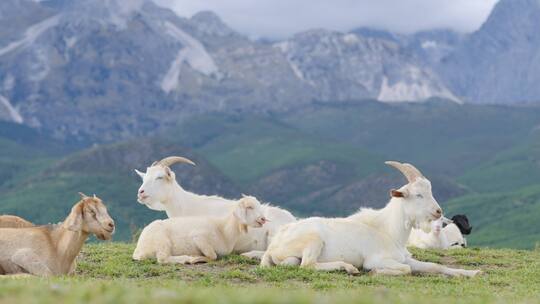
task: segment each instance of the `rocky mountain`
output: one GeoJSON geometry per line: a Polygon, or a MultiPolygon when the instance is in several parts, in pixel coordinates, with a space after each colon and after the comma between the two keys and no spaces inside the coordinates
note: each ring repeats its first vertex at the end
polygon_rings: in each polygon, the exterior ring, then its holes
{"type": "Polygon", "coordinates": [[[359,98],[372,98],[382,101],[392,102],[405,101],[421,101],[436,96],[459,101],[444,85],[433,71],[414,57],[404,51],[400,44],[385,38],[364,37],[353,32],[346,34],[322,30],[314,30],[296,35],[289,40],[275,44],[286,56],[297,78],[308,84],[318,100],[329,100],[338,101],[355,100],[359,98]]]}
{"type": "Polygon", "coordinates": [[[106,141],[143,134],[173,125],[187,115],[211,111],[285,111],[318,101],[335,102],[376,98],[385,101],[415,101],[437,96],[457,100],[430,67],[405,52],[400,44],[385,39],[320,30],[301,33],[286,41],[274,43],[251,40],[233,31],[212,12],[202,12],[189,18],[183,18],[149,0],[126,1],[114,0],[85,0],[77,1],[47,0],[38,2],[27,0],[5,0],[0,7],[0,15],[19,17],[0,18],[3,28],[0,33],[0,118],[51,131],[59,138],[72,138],[106,141]]]}
{"type": "Polygon", "coordinates": [[[272,42],[251,40],[228,27],[217,15],[211,12],[201,12],[189,18],[181,17],[149,0],[83,0],[77,1],[55,0],[4,0],[0,5],[0,119],[23,124],[53,133],[56,138],[67,138],[90,142],[106,142],[161,131],[192,115],[210,112],[285,112],[304,108],[313,103],[336,103],[374,99],[386,102],[422,101],[435,97],[461,102],[488,103],[537,102],[540,98],[539,80],[540,48],[540,2],[536,0],[500,0],[487,21],[477,32],[466,35],[442,29],[405,35],[364,28],[343,33],[321,29],[299,33],[283,41],[272,42]]]}
{"type": "Polygon", "coordinates": [[[467,101],[478,103],[538,103],[540,99],[540,47],[540,0],[502,0],[497,3],[488,19],[479,30],[466,37],[458,47],[446,57],[442,59],[438,67],[439,72],[453,92],[467,101]]]}

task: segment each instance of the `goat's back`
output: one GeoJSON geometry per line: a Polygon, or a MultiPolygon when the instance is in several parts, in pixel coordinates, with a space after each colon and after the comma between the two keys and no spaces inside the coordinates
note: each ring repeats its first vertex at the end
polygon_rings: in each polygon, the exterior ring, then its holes
{"type": "Polygon", "coordinates": [[[0,228],[23,228],[32,227],[35,225],[34,224],[20,217],[11,215],[0,215],[0,228]]]}

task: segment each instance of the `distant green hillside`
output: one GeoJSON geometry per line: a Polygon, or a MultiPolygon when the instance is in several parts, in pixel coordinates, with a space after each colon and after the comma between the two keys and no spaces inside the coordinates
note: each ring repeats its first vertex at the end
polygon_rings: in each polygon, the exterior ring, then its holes
{"type": "Polygon", "coordinates": [[[318,215],[338,216],[348,214],[363,206],[382,207],[388,199],[388,189],[404,184],[403,177],[382,163],[389,159],[407,161],[417,165],[433,182],[435,196],[445,208],[447,215],[464,212],[470,216],[474,230],[469,238],[470,244],[502,247],[533,248],[540,239],[540,230],[535,227],[539,219],[540,167],[540,108],[462,105],[438,101],[422,104],[386,104],[367,101],[360,104],[318,105],[304,111],[281,114],[242,115],[207,114],[183,120],[168,132],[124,142],[97,145],[84,149],[72,144],[61,145],[32,130],[9,124],[1,125],[0,138],[0,212],[16,213],[39,223],[61,220],[77,198],[76,191],[99,194],[108,204],[119,225],[118,239],[128,240],[132,232],[164,214],[152,211],[137,203],[135,197],[140,181],[131,169],[144,170],[152,161],[171,155],[184,155],[194,159],[199,165],[195,168],[184,165],[174,167],[180,183],[188,189],[199,193],[218,194],[233,198],[244,192],[289,209],[299,216],[318,215]]]}
{"type": "Polygon", "coordinates": [[[249,118],[235,117],[235,119],[216,116],[197,117],[197,123],[188,122],[180,126],[174,133],[189,134],[190,138],[181,140],[195,141],[193,148],[224,172],[232,179],[239,184],[247,184],[277,168],[306,164],[319,160],[329,160],[353,165],[354,174],[358,177],[366,176],[381,167],[380,163],[382,159],[358,147],[352,146],[345,143],[325,140],[309,135],[275,120],[261,117],[249,118]],[[217,134],[209,137],[210,132],[205,132],[204,136],[198,136],[200,128],[211,124],[217,134]]]}
{"type": "Polygon", "coordinates": [[[469,170],[459,177],[458,181],[464,184],[478,194],[468,195],[447,202],[447,210],[454,212],[459,212],[468,214],[476,227],[473,234],[469,238],[473,243],[498,247],[530,248],[540,246],[540,226],[536,224],[540,218],[540,138],[538,130],[534,130],[524,143],[512,147],[487,159],[476,167],[469,170]]]}
{"type": "Polygon", "coordinates": [[[462,183],[466,184],[476,191],[481,192],[491,192],[512,191],[524,187],[534,185],[540,185],[540,128],[534,130],[520,143],[510,147],[497,154],[493,157],[488,157],[476,167],[469,170],[464,174],[460,176],[458,180],[462,183]]]}
{"type": "Polygon", "coordinates": [[[0,187],[12,187],[17,181],[42,169],[62,154],[62,150],[57,143],[32,129],[16,124],[0,122],[0,187]]]}
{"type": "Polygon", "coordinates": [[[407,160],[424,168],[424,171],[458,176],[483,161],[512,146],[522,144],[535,127],[540,127],[540,107],[481,106],[466,104],[460,104],[436,100],[428,103],[406,104],[408,103],[386,104],[374,101],[336,106],[321,105],[300,113],[291,113],[284,119],[287,123],[316,136],[349,143],[383,155],[388,158],[407,160]]]}
{"type": "Polygon", "coordinates": [[[539,185],[520,189],[509,192],[493,192],[482,194],[468,195],[451,200],[445,204],[445,210],[450,214],[463,213],[468,215],[473,226],[473,232],[468,238],[469,244],[496,247],[525,248],[535,248],[540,246],[540,226],[538,222],[540,218],[540,182],[539,185]]]}

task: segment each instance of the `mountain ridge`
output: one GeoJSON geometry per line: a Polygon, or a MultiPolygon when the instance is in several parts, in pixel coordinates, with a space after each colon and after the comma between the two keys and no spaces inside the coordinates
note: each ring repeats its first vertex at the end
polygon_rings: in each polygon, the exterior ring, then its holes
{"type": "MultiPolygon", "coordinates": [[[[125,8],[118,1],[84,0],[75,2],[56,0],[39,2],[16,0],[29,10],[41,10],[20,35],[0,35],[0,108],[9,109],[10,115],[0,115],[0,119],[8,120],[51,131],[56,137],[103,142],[145,134],[166,128],[186,116],[212,111],[281,112],[303,107],[315,101],[336,102],[377,98],[389,101],[419,101],[435,96],[457,100],[431,68],[408,54],[399,44],[376,38],[365,38],[352,33],[316,31],[301,34],[286,41],[291,47],[285,48],[272,44],[253,41],[232,30],[214,13],[205,11],[186,19],[148,0],[135,1],[125,8]],[[99,118],[100,124],[92,123],[99,118]]],[[[16,10],[6,5],[6,13],[16,10]]]]}

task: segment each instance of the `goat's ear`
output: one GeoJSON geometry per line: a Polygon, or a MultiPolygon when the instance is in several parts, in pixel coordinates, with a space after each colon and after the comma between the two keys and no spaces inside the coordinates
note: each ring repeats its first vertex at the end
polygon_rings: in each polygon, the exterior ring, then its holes
{"type": "Polygon", "coordinates": [[[248,226],[245,224],[239,224],[239,228],[242,233],[247,233],[248,231],[248,226]]]}
{"type": "Polygon", "coordinates": [[[234,211],[234,216],[241,222],[239,223],[245,224],[247,221],[247,211],[245,207],[245,204],[242,199],[238,202],[238,204],[234,211]]]}
{"type": "Polygon", "coordinates": [[[140,179],[144,179],[145,173],[142,172],[136,169],[133,170],[138,174],[136,175],[138,175],[142,178],[140,179]]]}
{"type": "Polygon", "coordinates": [[[168,167],[165,167],[165,171],[167,180],[171,181],[174,178],[172,170],[168,167]]]}
{"type": "Polygon", "coordinates": [[[66,219],[64,223],[64,227],[69,230],[72,231],[78,232],[82,230],[83,218],[83,203],[77,203],[72,209],[70,214],[66,219]]]}
{"type": "Polygon", "coordinates": [[[407,196],[407,192],[405,191],[393,189],[390,192],[391,197],[400,198],[405,198],[407,196]]]}
{"type": "Polygon", "coordinates": [[[83,201],[85,199],[89,197],[85,194],[81,192],[78,192],[78,193],[83,201]]]}

